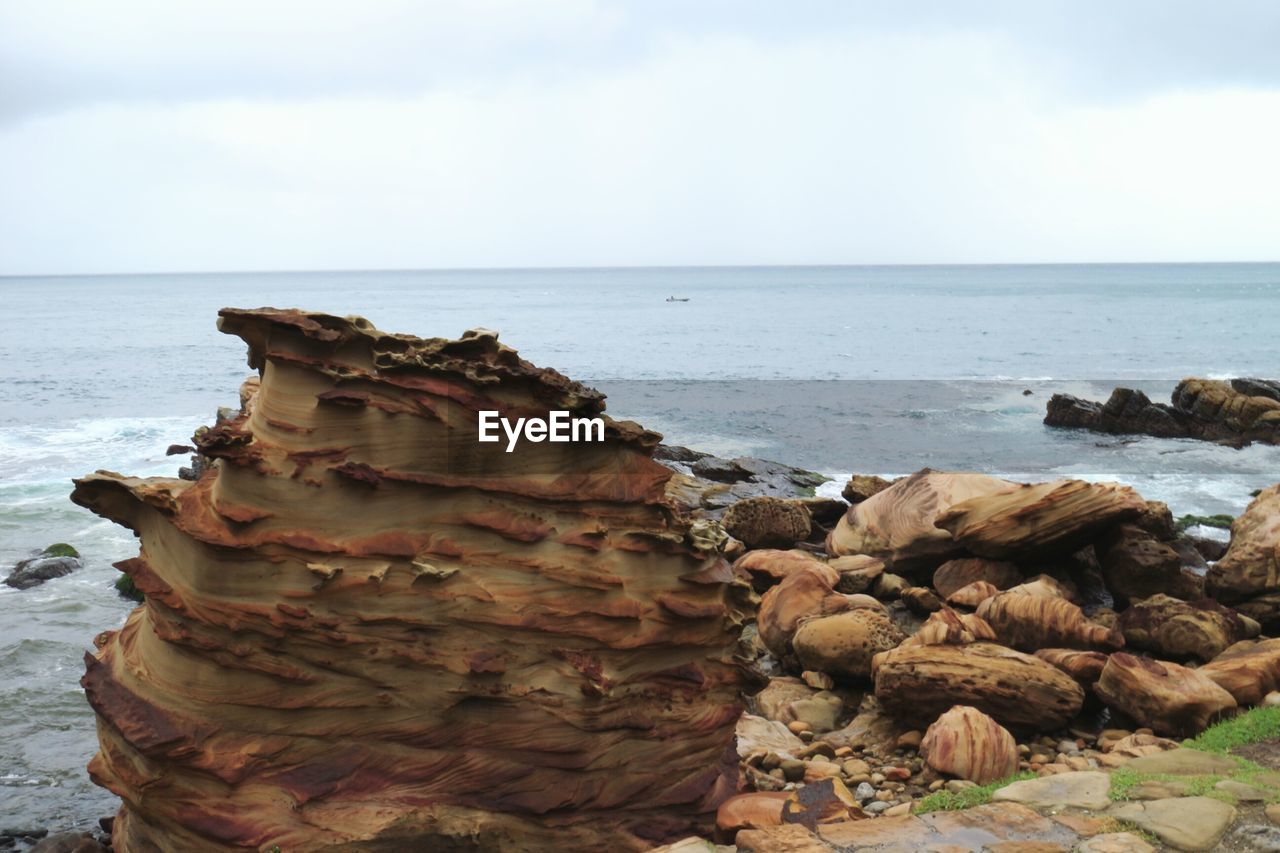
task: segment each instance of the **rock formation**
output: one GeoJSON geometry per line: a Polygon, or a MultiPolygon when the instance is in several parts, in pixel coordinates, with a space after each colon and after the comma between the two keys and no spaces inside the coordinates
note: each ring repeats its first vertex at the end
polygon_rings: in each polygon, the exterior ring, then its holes
{"type": "Polygon", "coordinates": [[[1262,703],[1267,694],[1280,689],[1280,639],[1246,640],[1233,644],[1196,671],[1209,678],[1232,694],[1240,706],[1256,705],[1262,703]]]}
{"type": "Polygon", "coordinates": [[[864,608],[809,620],[803,623],[796,632],[792,641],[796,656],[806,669],[820,671],[836,677],[869,678],[871,674],[871,660],[875,654],[897,647],[906,637],[894,624],[883,610],[864,608]]]}
{"type": "Polygon", "coordinates": [[[1128,645],[1154,653],[1159,657],[1168,659],[1210,661],[1231,645],[1241,640],[1257,636],[1259,627],[1257,623],[1209,599],[1187,602],[1162,594],[1158,594],[1135,603],[1121,613],[1117,624],[1128,645]]]}
{"type": "Polygon", "coordinates": [[[811,529],[812,519],[809,511],[802,502],[768,496],[759,496],[736,502],[727,509],[722,518],[722,524],[726,532],[743,542],[749,548],[786,547],[807,538],[811,529]]]}
{"type": "Polygon", "coordinates": [[[1109,656],[1102,652],[1071,649],[1048,648],[1036,651],[1034,655],[1051,664],[1070,676],[1083,686],[1090,686],[1098,682],[1109,656]]]}
{"type": "Polygon", "coordinates": [[[798,568],[823,562],[809,552],[798,550],[754,549],[744,554],[733,563],[734,570],[745,572],[750,575],[754,588],[762,592],[781,581],[798,568]]]}
{"type": "Polygon", "coordinates": [[[1098,542],[1097,553],[1107,587],[1119,602],[1125,603],[1163,593],[1185,600],[1199,597],[1196,583],[1182,574],[1182,558],[1173,547],[1137,525],[1123,524],[1107,532],[1098,542]]]}
{"type": "Polygon", "coordinates": [[[1021,571],[1012,563],[981,558],[959,558],[947,562],[938,567],[933,576],[933,587],[941,597],[948,598],[956,591],[976,581],[986,581],[1000,590],[1005,590],[1021,582],[1023,578],[1021,571]]]}
{"type": "Polygon", "coordinates": [[[1232,526],[1231,544],[1223,558],[1210,567],[1206,581],[1206,590],[1208,594],[1260,622],[1266,630],[1280,629],[1280,483],[1261,491],[1232,526]]]}
{"type": "Polygon", "coordinates": [[[1010,733],[989,716],[972,707],[958,705],[943,714],[928,728],[920,745],[920,753],[929,765],[940,772],[980,784],[985,784],[1005,778],[1016,772],[1018,765],[1017,743],[1010,733]]]}
{"type": "Polygon", "coordinates": [[[768,590],[762,597],[757,619],[760,638],[771,652],[780,657],[790,654],[792,638],[803,620],[833,614],[860,607],[883,608],[875,599],[864,595],[847,595],[834,591],[840,575],[824,562],[815,560],[811,565],[801,565],[776,586],[768,590]]]}
{"type": "Polygon", "coordinates": [[[850,504],[857,504],[869,498],[891,486],[893,482],[874,475],[863,475],[853,474],[841,491],[841,496],[850,504]]]}
{"type": "Polygon", "coordinates": [[[1117,387],[1104,405],[1072,396],[1055,393],[1048,403],[1044,422],[1049,426],[1080,428],[1112,434],[1142,434],[1170,438],[1191,438],[1240,444],[1252,441],[1274,444],[1280,443],[1280,383],[1265,380],[1239,379],[1226,381],[1191,378],[1180,381],[1171,395],[1172,405],[1154,403],[1141,391],[1117,387]]]}
{"type": "Polygon", "coordinates": [[[988,642],[977,642],[964,645],[925,645],[903,646],[877,656],[873,663],[876,697],[884,708],[905,722],[925,726],[956,704],[973,706],[1007,726],[1051,730],[1065,724],[1081,710],[1085,692],[1073,679],[1039,658],[988,642]]]}
{"type": "Polygon", "coordinates": [[[958,589],[946,598],[947,604],[972,609],[979,607],[981,603],[998,594],[999,590],[995,585],[983,580],[978,580],[958,589]]]}
{"type": "Polygon", "coordinates": [[[1068,553],[1092,541],[1094,533],[1121,520],[1136,517],[1146,509],[1146,503],[1132,488],[1112,483],[1090,483],[1079,480],[1060,480],[1046,483],[1019,485],[1014,489],[974,497],[954,504],[935,518],[936,526],[950,532],[958,544],[973,554],[999,560],[1033,558],[1055,553],[1068,553]]]}
{"type": "Polygon", "coordinates": [[[850,508],[827,539],[827,550],[831,555],[864,554],[882,558],[893,571],[901,573],[920,568],[933,569],[951,557],[963,554],[948,531],[939,529],[935,523],[939,516],[954,505],[975,497],[1002,493],[1020,488],[1017,484],[980,474],[943,472],[923,469],[850,508]]]}
{"type": "Polygon", "coordinates": [[[1001,642],[1018,649],[1031,652],[1046,648],[1102,649],[1109,650],[1124,646],[1124,639],[1118,631],[1090,622],[1079,607],[1061,598],[1044,597],[1008,591],[987,599],[979,605],[976,614],[990,625],[1001,642]]]}
{"type": "Polygon", "coordinates": [[[649,458],[660,437],[633,424],[604,418],[601,394],[522,360],[487,331],[431,341],[380,332],[363,320],[272,309],[221,311],[220,329],[243,338],[262,381],[238,414],[197,436],[207,464],[197,481],[131,478],[104,471],[77,481],[73,500],[132,529],[141,539],[141,554],[120,565],[147,596],[121,629],[103,634],[82,682],[97,716],[101,750],[89,766],[92,777],[124,800],[113,830],[116,851],[283,849],[638,849],[710,826],[711,815],[737,784],[732,738],[750,676],[736,656],[739,623],[732,572],[664,491],[672,472],[649,458]],[[514,450],[476,440],[480,410],[546,418],[554,410],[605,420],[603,442],[520,442],[514,450]]]}
{"type": "Polygon", "coordinates": [[[1172,736],[1189,736],[1198,733],[1223,713],[1238,706],[1231,694],[1201,672],[1169,662],[1137,657],[1120,651],[1110,656],[1094,689],[1106,704],[1121,711],[1158,734],[1172,736]]]}

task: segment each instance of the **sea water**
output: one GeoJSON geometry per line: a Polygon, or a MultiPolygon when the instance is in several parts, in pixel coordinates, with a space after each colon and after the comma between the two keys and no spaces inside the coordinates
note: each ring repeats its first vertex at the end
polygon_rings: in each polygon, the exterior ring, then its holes
{"type": "Polygon", "coordinates": [[[608,394],[609,415],[637,420],[674,442],[724,455],[757,455],[813,469],[833,478],[820,492],[834,495],[849,472],[899,475],[927,466],[976,470],[1029,481],[1068,476],[1131,483],[1147,498],[1167,501],[1176,514],[1240,513],[1253,490],[1280,480],[1280,447],[1232,449],[1194,441],[1112,437],[1044,427],[1044,404],[1053,392],[1104,398],[1117,383],[1141,388],[1161,401],[1183,375],[1280,377],[1280,265],[1276,264],[525,270],[0,278],[0,573],[51,542],[70,542],[83,553],[85,569],[29,590],[0,589],[0,826],[84,827],[115,808],[112,797],[89,782],[83,767],[96,747],[93,718],[77,682],[95,633],[119,626],[133,604],[115,594],[112,563],[137,553],[133,535],[69,503],[70,479],[101,468],[137,475],[173,475],[185,458],[164,456],[223,405],[233,405],[246,367],[244,344],[214,328],[217,308],[272,306],[364,315],[384,330],[452,337],[473,326],[495,329],[526,358],[595,385],[608,394]]]}

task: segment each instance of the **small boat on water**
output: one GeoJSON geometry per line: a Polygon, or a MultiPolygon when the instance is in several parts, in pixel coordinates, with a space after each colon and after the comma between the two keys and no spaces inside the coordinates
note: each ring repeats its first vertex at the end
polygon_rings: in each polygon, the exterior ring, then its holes
{"type": "Polygon", "coordinates": [[[691,301],[689,297],[678,298],[672,295],[665,300],[670,303],[675,302],[686,302],[691,301]]]}

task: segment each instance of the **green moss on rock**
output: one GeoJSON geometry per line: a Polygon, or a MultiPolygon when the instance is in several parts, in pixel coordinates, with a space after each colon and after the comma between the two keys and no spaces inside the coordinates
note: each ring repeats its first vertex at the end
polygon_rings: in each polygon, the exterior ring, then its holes
{"type": "Polygon", "coordinates": [[[74,547],[66,543],[56,543],[45,548],[41,555],[44,557],[62,557],[79,558],[80,554],[74,547]]]}

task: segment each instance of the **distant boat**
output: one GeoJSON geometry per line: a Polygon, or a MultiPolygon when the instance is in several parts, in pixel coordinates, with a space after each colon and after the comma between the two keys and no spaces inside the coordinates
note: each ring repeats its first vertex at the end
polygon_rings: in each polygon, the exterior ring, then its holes
{"type": "Polygon", "coordinates": [[[675,302],[687,302],[691,300],[688,297],[678,298],[672,295],[665,300],[670,303],[675,302]]]}

